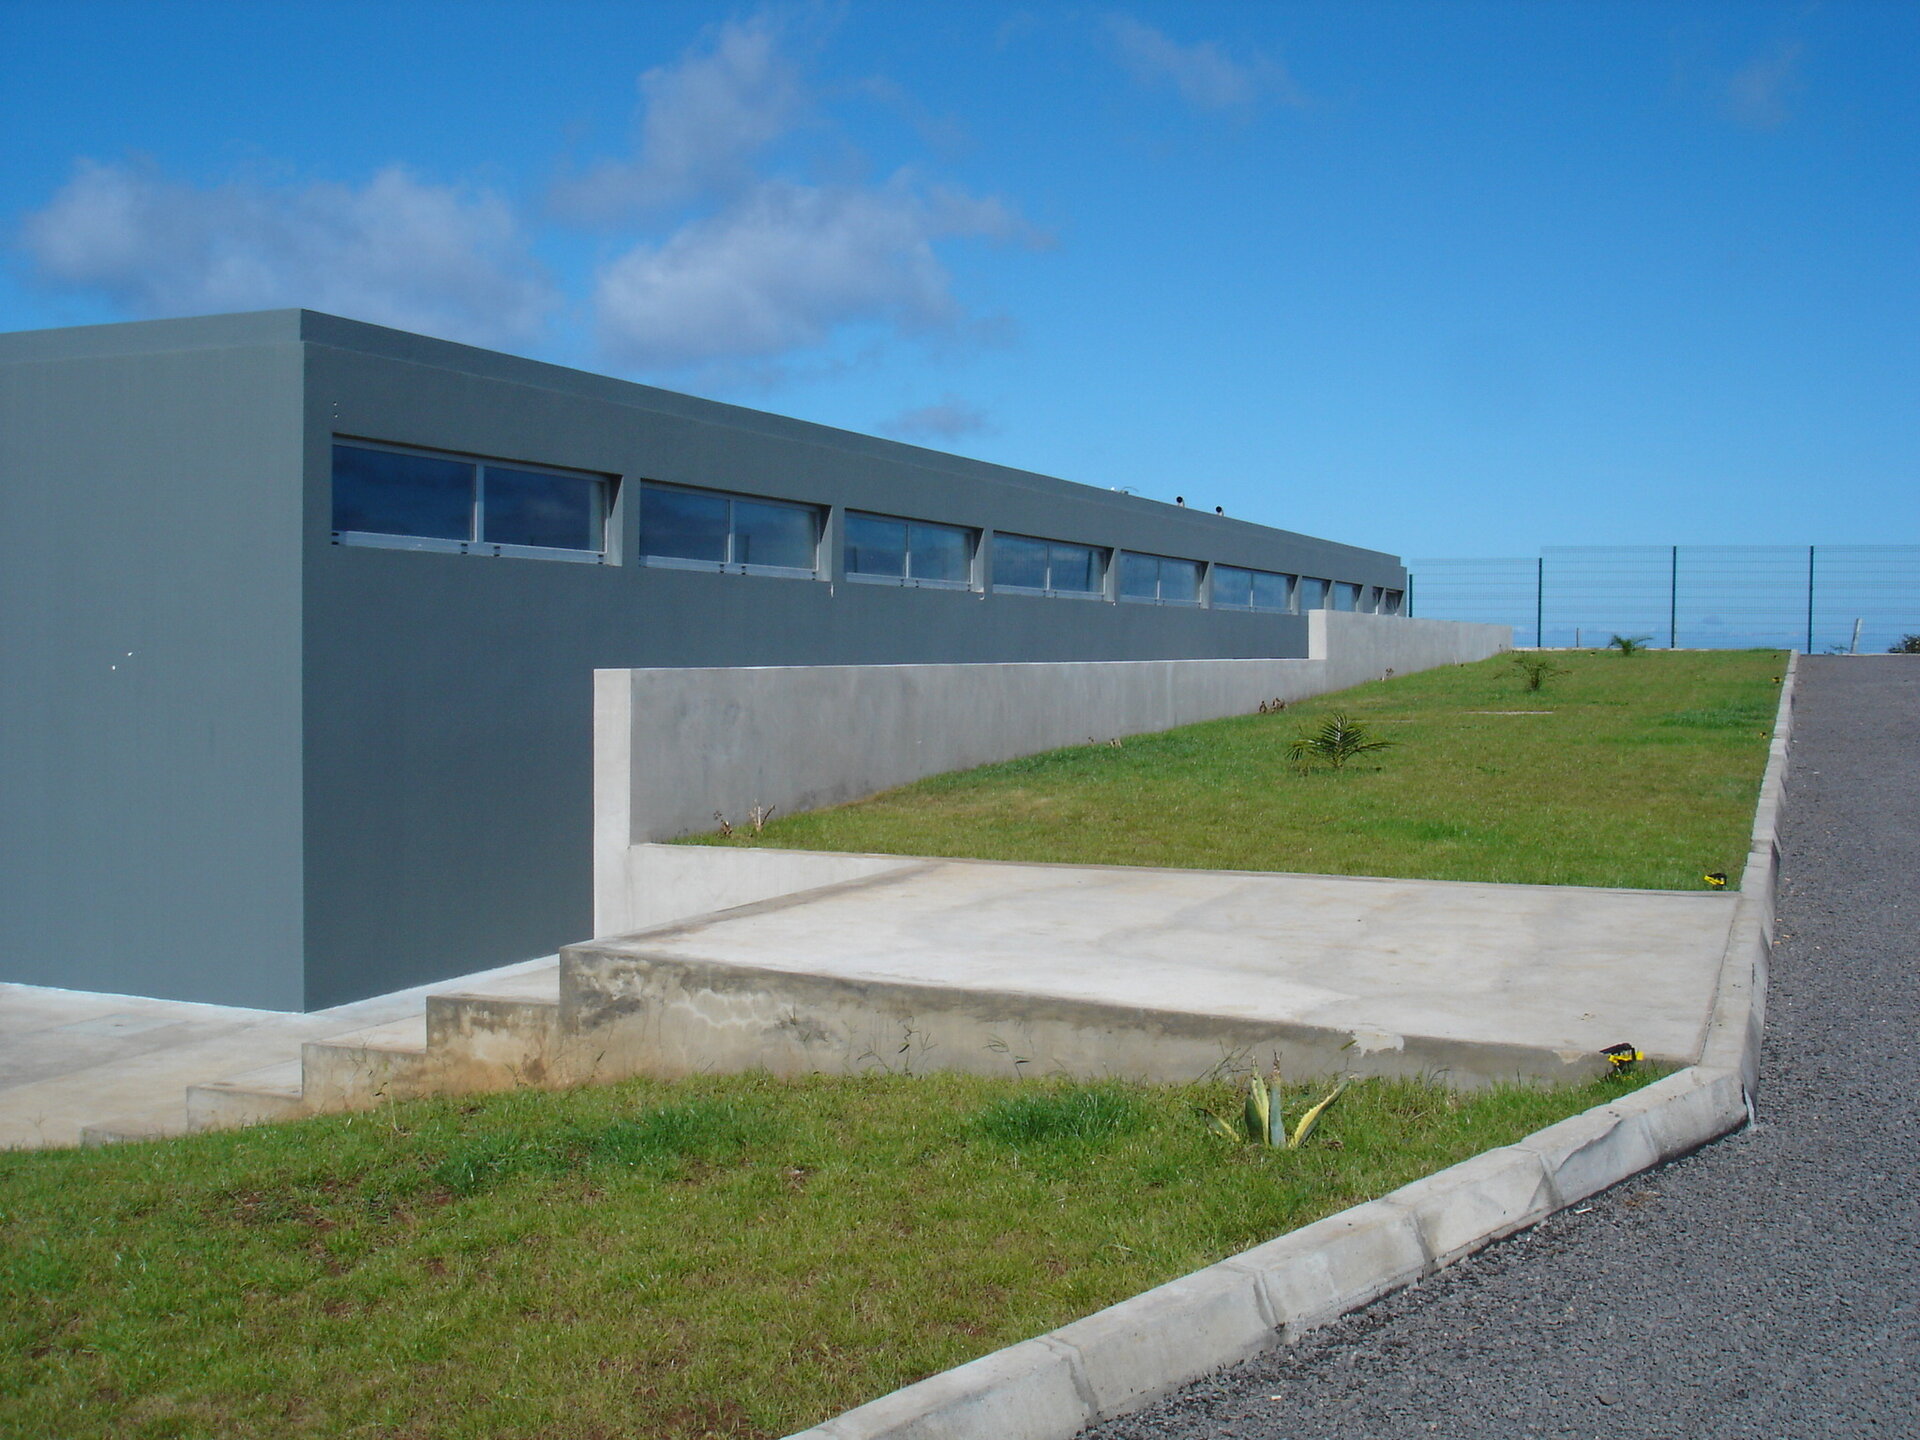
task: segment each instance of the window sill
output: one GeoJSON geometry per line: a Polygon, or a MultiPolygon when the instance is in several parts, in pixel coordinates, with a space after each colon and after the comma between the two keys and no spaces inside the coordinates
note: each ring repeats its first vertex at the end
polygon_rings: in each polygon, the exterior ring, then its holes
{"type": "Polygon", "coordinates": [[[641,564],[646,567],[691,571],[715,574],[743,575],[771,578],[818,580],[823,578],[817,569],[812,569],[715,562],[667,556],[646,555],[641,557],[641,564]]]}
{"type": "Polygon", "coordinates": [[[848,571],[844,578],[850,583],[865,584],[898,588],[938,590],[961,592],[972,592],[975,588],[970,582],[921,579],[910,577],[887,576],[848,571]]]}
{"type": "Polygon", "coordinates": [[[332,543],[340,546],[468,555],[486,558],[525,558],[600,565],[611,563],[603,552],[466,541],[365,532],[337,532],[332,532],[332,543]]]}
{"type": "Polygon", "coordinates": [[[1099,592],[1060,591],[1027,587],[996,584],[993,588],[994,593],[1042,598],[1084,601],[1103,601],[1107,598],[1099,592]]]}

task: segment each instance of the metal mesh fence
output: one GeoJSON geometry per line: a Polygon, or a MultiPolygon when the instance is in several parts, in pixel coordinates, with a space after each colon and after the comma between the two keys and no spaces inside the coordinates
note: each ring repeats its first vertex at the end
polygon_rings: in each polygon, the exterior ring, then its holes
{"type": "Polygon", "coordinates": [[[1654,645],[1699,648],[1783,647],[1811,651],[1883,652],[1907,634],[1920,633],[1920,545],[1845,546],[1692,546],[1546,547],[1538,559],[1428,559],[1411,561],[1414,615],[1512,625],[1518,645],[1603,646],[1615,635],[1643,637],[1654,645]]]}

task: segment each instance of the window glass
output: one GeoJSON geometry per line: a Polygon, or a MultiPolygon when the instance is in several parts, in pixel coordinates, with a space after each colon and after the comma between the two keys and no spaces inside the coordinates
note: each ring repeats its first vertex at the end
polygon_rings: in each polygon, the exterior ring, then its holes
{"type": "Polygon", "coordinates": [[[1404,592],[1400,590],[1386,589],[1383,594],[1381,612],[1396,615],[1402,613],[1404,598],[1404,592]]]}
{"type": "Polygon", "coordinates": [[[803,507],[735,499],[733,503],[733,562],[746,565],[812,570],[817,566],[816,518],[814,512],[803,507]]]}
{"type": "Polygon", "coordinates": [[[993,542],[992,563],[994,585],[1044,590],[1047,583],[1048,547],[1045,542],[1015,536],[995,535],[993,542]]]}
{"type": "Polygon", "coordinates": [[[490,464],[485,467],[482,501],[484,541],[491,543],[593,551],[603,550],[602,483],[595,480],[511,469],[490,464]]]}
{"type": "Polygon", "coordinates": [[[1126,552],[1121,556],[1120,593],[1122,598],[1171,603],[1198,603],[1202,567],[1197,562],[1126,552]]]}
{"type": "Polygon", "coordinates": [[[337,531],[410,536],[462,541],[471,540],[475,465],[451,459],[337,445],[333,447],[333,529],[337,531]]]}
{"type": "Polygon", "coordinates": [[[723,563],[727,556],[727,502],[725,497],[646,486],[642,491],[640,548],[645,555],[723,563]]]}
{"type": "Polygon", "coordinates": [[[967,531],[954,527],[914,523],[910,527],[910,576],[916,580],[966,584],[971,582],[971,536],[967,531]]]}
{"type": "Polygon", "coordinates": [[[846,517],[845,563],[848,573],[905,578],[907,571],[907,525],[903,522],[849,513],[846,517]]]}
{"type": "Polygon", "coordinates": [[[1054,543],[1049,545],[1049,588],[1057,592],[1094,593],[1100,591],[1102,578],[1099,552],[1090,547],[1054,543]]]}
{"type": "Polygon", "coordinates": [[[1159,574],[1159,562],[1157,557],[1124,551],[1120,558],[1119,593],[1123,598],[1152,600],[1158,598],[1159,574]]]}
{"type": "Polygon", "coordinates": [[[1196,562],[1164,558],[1160,563],[1160,598],[1162,602],[1194,604],[1199,600],[1201,568],[1196,562]]]}
{"type": "Polygon", "coordinates": [[[1302,576],[1298,589],[1300,611],[1326,608],[1326,601],[1328,582],[1322,579],[1302,576]]]}
{"type": "Polygon", "coordinates": [[[1358,608],[1361,586],[1345,582],[1337,582],[1334,587],[1334,597],[1333,608],[1344,611],[1352,611],[1358,608]]]}
{"type": "Polygon", "coordinates": [[[1252,606],[1255,580],[1254,572],[1239,568],[1215,565],[1213,572],[1211,590],[1213,604],[1218,607],[1247,608],[1252,606]]]}
{"type": "Polygon", "coordinates": [[[1292,577],[1268,572],[1257,572],[1253,575],[1252,606],[1257,609],[1285,612],[1289,609],[1289,593],[1292,583],[1292,577]]]}

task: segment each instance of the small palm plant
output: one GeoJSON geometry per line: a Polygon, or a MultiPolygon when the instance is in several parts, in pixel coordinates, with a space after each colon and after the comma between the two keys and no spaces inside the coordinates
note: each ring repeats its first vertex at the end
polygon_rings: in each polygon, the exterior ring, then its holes
{"type": "Polygon", "coordinates": [[[1516,656],[1512,664],[1524,682],[1525,689],[1530,692],[1540,692],[1550,678],[1572,673],[1549,658],[1536,655],[1516,656]]]}
{"type": "Polygon", "coordinates": [[[1623,656],[1630,657],[1646,649],[1651,642],[1651,636],[1638,636],[1632,637],[1614,634],[1609,642],[1608,648],[1618,649],[1623,656]]]}
{"type": "Polygon", "coordinates": [[[1287,755],[1305,773],[1314,763],[1324,761],[1335,771],[1341,771],[1348,761],[1360,755],[1379,751],[1392,746],[1395,742],[1374,737],[1364,724],[1341,711],[1325,718],[1316,729],[1302,732],[1289,743],[1287,755]]]}

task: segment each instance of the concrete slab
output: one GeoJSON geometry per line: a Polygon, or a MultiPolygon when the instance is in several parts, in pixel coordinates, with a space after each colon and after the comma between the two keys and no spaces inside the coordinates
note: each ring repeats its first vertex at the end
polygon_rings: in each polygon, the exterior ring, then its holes
{"type": "Polygon", "coordinates": [[[913,994],[974,997],[975,1006],[1038,1013],[1058,1004],[1098,1007],[1112,1026],[1126,1013],[1223,1023],[1222,1034],[1247,1035],[1249,1025],[1332,1033],[1353,1059],[1406,1050],[1417,1036],[1434,1056],[1487,1046],[1508,1067],[1515,1049],[1584,1057],[1624,1039],[1666,1062],[1689,1064],[1700,1055],[1737,896],[1228,872],[930,861],[911,869],[568,950],[570,964],[618,991],[617,968],[674,972],[680,993],[725,986],[724,972],[804,979],[789,991],[774,981],[774,1003],[803,1011],[828,983],[870,996],[886,988],[897,1010],[913,994]]]}
{"type": "MultiPolygon", "coordinates": [[[[621,1034],[588,1041],[604,1074],[764,1067],[787,1072],[905,1063],[1017,1073],[1124,1073],[1184,1080],[1236,1055],[1265,1064],[1272,1049],[1300,1071],[1445,1072],[1458,1083],[1590,1066],[1599,1047],[1624,1039],[1674,1064],[1698,1058],[1736,896],[1332,877],[888,859],[892,868],[863,879],[569,949],[568,1013],[589,1031],[604,1021],[621,1034]],[[913,1053],[894,1063],[903,1034],[913,1053]]],[[[193,1121],[185,1092],[290,1063],[315,1040],[415,1050],[425,1044],[427,994],[452,992],[510,1000],[561,999],[560,962],[548,957],[306,1015],[0,984],[0,1148],[76,1144],[89,1124],[117,1134],[177,1134],[193,1121]]]]}
{"type": "Polygon", "coordinates": [[[372,1027],[421,1025],[427,995],[452,987],[479,993],[558,993],[557,957],[548,956],[311,1013],[278,1012],[0,983],[0,1149],[76,1145],[84,1126],[111,1120],[122,1133],[175,1134],[187,1128],[186,1089],[297,1059],[302,1044],[372,1027]]]}

